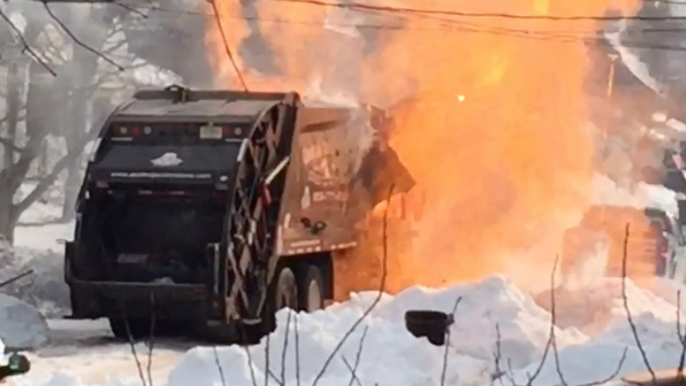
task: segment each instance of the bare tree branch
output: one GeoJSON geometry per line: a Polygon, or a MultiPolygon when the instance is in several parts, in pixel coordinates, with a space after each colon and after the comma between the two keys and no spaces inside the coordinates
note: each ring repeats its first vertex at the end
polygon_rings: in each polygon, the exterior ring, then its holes
{"type": "Polygon", "coordinates": [[[57,76],[57,73],[36,53],[30,46],[19,29],[5,13],[0,8],[0,18],[2,18],[16,34],[22,45],[22,51],[28,52],[30,56],[34,58],[34,60],[43,66],[48,72],[54,76],[57,76]]]}
{"type": "MultiPolygon", "coordinates": [[[[440,384],[441,386],[445,386],[445,379],[447,370],[448,358],[450,343],[451,329],[449,326],[446,330],[445,343],[445,347],[443,361],[443,365],[440,384]]],[[[459,296],[456,300],[453,307],[451,315],[453,321],[454,319],[459,305],[463,297],[459,296]]]]}
{"type": "Polygon", "coordinates": [[[42,0],[45,9],[48,14],[60,27],[75,43],[83,48],[88,51],[101,58],[121,71],[124,71],[124,67],[121,66],[98,51],[83,42],[71,32],[71,31],[54,13],[50,8],[48,4],[48,0],[42,0]]]}
{"type": "MultiPolygon", "coordinates": [[[[360,361],[365,339],[368,332],[369,327],[365,326],[363,333],[360,339],[360,341],[356,355],[354,367],[350,369],[351,373],[351,378],[348,386],[352,386],[354,381],[357,381],[358,385],[362,385],[358,378],[356,374],[360,361]]],[[[343,358],[344,362],[347,362],[344,357],[343,358]]]]}
{"type": "Polygon", "coordinates": [[[295,348],[295,354],[296,370],[295,368],[297,386],[301,386],[300,375],[300,358],[299,335],[298,316],[296,313],[294,316],[294,326],[295,348]]]}
{"type": "Polygon", "coordinates": [[[683,372],[686,359],[686,341],[683,334],[681,330],[681,290],[677,290],[677,309],[676,322],[677,336],[681,345],[682,345],[682,350],[680,355],[679,364],[677,370],[677,377],[682,385],[684,376],[683,372]]]}
{"type": "Polygon", "coordinates": [[[289,337],[289,330],[292,316],[292,312],[289,310],[286,324],[285,328],[286,332],[285,333],[284,342],[281,359],[282,363],[281,368],[281,384],[285,384],[286,380],[285,379],[286,360],[287,352],[289,337]]]}
{"type": "MultiPolygon", "coordinates": [[[[214,344],[212,347],[215,360],[215,363],[219,372],[221,382],[222,386],[226,386],[226,381],[224,375],[223,368],[221,365],[218,353],[217,348],[214,344]]],[[[252,364],[250,364],[251,366],[252,368],[252,364]]]]}
{"type": "Polygon", "coordinates": [[[152,359],[154,347],[155,339],[155,328],[156,318],[155,301],[154,294],[151,294],[151,315],[150,326],[149,343],[148,358],[147,371],[149,386],[153,386],[152,371],[152,359]]]}
{"type": "Polygon", "coordinates": [[[95,122],[74,148],[68,150],[67,154],[57,161],[51,172],[47,176],[43,177],[30,193],[21,201],[15,206],[18,217],[23,212],[34,202],[43,195],[48,188],[53,185],[53,184],[63,170],[75,159],[80,155],[82,150],[100,130],[103,124],[102,119],[95,122]]]}
{"type": "Polygon", "coordinates": [[[636,328],[629,306],[626,291],[627,266],[628,246],[630,231],[630,225],[628,222],[625,229],[625,236],[623,248],[621,279],[621,292],[624,308],[626,312],[628,322],[630,326],[637,347],[640,352],[643,361],[649,373],[650,373],[653,385],[656,386],[657,382],[656,375],[649,362],[636,328]]]}
{"type": "Polygon", "coordinates": [[[130,348],[136,364],[138,370],[139,376],[143,386],[147,386],[144,374],[143,373],[142,365],[139,359],[135,346],[135,341],[131,329],[129,321],[127,312],[126,312],[124,307],[122,306],[123,315],[125,327],[129,342],[130,348]]]}
{"type": "Polygon", "coordinates": [[[246,352],[249,368],[251,377],[252,384],[253,386],[257,386],[257,382],[255,373],[254,369],[254,365],[252,359],[251,353],[249,349],[249,346],[244,346],[244,348],[246,352]]]}
{"type": "Polygon", "coordinates": [[[341,358],[344,363],[348,369],[351,373],[351,381],[350,386],[352,386],[353,382],[357,384],[357,386],[363,386],[356,373],[357,365],[353,368],[345,356],[341,356],[341,358]]]}
{"type": "MultiPolygon", "coordinates": [[[[383,250],[382,273],[380,287],[377,296],[368,308],[344,335],[327,359],[312,383],[312,386],[316,386],[319,381],[322,377],[338,351],[340,350],[345,342],[355,330],[373,310],[380,301],[383,296],[387,274],[387,260],[388,256],[387,233],[389,205],[386,206],[383,218],[383,250]]],[[[390,202],[395,186],[393,183],[389,190],[387,198],[387,203],[390,202]]]]}
{"type": "Polygon", "coordinates": [[[556,321],[555,281],[555,277],[559,261],[559,255],[556,255],[552,271],[550,277],[550,296],[551,318],[551,326],[550,333],[552,337],[552,345],[554,357],[556,371],[561,382],[562,386],[569,386],[565,379],[561,368],[558,349],[556,339],[555,333],[556,321]]]}
{"type": "Polygon", "coordinates": [[[113,4],[119,7],[129,11],[134,14],[143,18],[144,19],[148,19],[148,15],[147,15],[143,13],[139,10],[132,7],[126,4],[121,3],[116,1],[112,1],[113,4]]]}
{"type": "Polygon", "coordinates": [[[5,138],[0,137],[0,144],[4,146],[6,148],[12,151],[20,154],[25,153],[26,149],[20,147],[13,143],[12,141],[5,138]]]}
{"type": "MultiPolygon", "coordinates": [[[[270,371],[270,360],[269,356],[270,350],[270,334],[266,334],[265,345],[265,373],[269,373],[270,371]]],[[[265,386],[268,386],[269,382],[269,377],[265,375],[265,386]]]]}

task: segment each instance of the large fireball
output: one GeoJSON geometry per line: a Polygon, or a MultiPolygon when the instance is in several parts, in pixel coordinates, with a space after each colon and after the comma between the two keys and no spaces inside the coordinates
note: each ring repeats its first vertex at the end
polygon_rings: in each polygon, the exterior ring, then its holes
{"type": "MultiPolygon", "coordinates": [[[[427,196],[425,215],[418,227],[415,256],[393,256],[413,268],[396,272],[409,284],[438,285],[479,278],[494,273],[508,273],[519,283],[547,282],[551,264],[559,250],[560,236],[588,206],[593,172],[594,143],[591,134],[585,82],[590,69],[588,50],[597,48],[586,43],[602,26],[592,19],[545,19],[546,16],[601,16],[610,8],[630,15],[634,10],[634,1],[587,0],[522,0],[500,1],[468,0],[400,0],[368,3],[390,7],[538,16],[542,18],[524,20],[506,17],[474,17],[394,11],[347,12],[336,7],[281,1],[259,0],[251,9],[248,22],[240,18],[248,12],[236,1],[217,2],[229,46],[237,52],[246,40],[258,38],[267,43],[271,60],[279,66],[280,73],[260,74],[239,58],[238,63],[250,87],[255,90],[277,89],[307,92],[308,84],[317,79],[331,92],[342,90],[366,101],[396,103],[401,95],[411,97],[393,109],[398,126],[390,142],[427,196]],[[366,25],[358,29],[349,26],[354,23],[366,25]]],[[[226,86],[238,87],[216,24],[207,33],[207,44],[216,64],[217,75],[226,79],[226,86]]]]}

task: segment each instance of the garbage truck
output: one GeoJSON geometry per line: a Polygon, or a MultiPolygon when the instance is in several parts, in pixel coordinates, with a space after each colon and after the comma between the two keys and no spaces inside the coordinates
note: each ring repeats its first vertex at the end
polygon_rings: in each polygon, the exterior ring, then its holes
{"type": "Polygon", "coordinates": [[[320,309],[334,298],[337,261],[348,258],[364,231],[365,217],[378,204],[385,201],[390,191],[403,195],[416,184],[386,140],[385,130],[393,128],[382,110],[366,105],[337,106],[303,99],[295,92],[279,93],[195,90],[176,85],[160,89],[138,90],[129,101],[118,106],[105,121],[90,157],[76,205],[77,220],[73,238],[66,242],[64,273],[70,292],[72,319],[108,318],[114,335],[122,339],[135,339],[150,335],[205,332],[213,339],[254,340],[275,328],[275,312],[284,307],[310,312],[320,309]]]}

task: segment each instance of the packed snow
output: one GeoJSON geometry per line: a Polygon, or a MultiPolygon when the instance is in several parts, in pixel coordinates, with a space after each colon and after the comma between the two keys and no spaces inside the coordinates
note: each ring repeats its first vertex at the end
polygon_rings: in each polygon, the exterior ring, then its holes
{"type": "Polygon", "coordinates": [[[32,306],[14,297],[0,294],[0,339],[3,341],[5,346],[14,349],[34,349],[42,346],[46,344],[48,340],[48,327],[44,318],[38,310],[32,306]]]}

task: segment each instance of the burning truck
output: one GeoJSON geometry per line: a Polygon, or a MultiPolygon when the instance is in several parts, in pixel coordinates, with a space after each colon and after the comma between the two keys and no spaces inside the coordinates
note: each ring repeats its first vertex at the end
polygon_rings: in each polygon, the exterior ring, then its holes
{"type": "Polygon", "coordinates": [[[363,105],[356,108],[326,106],[303,102],[297,93],[268,93],[201,90],[172,86],[165,89],[140,91],[111,114],[102,128],[77,200],[77,222],[73,240],[65,244],[65,279],[70,289],[72,318],[108,318],[114,335],[121,338],[147,336],[154,317],[156,334],[195,331],[207,332],[215,339],[254,340],[274,328],[276,310],[285,307],[307,311],[317,310],[336,297],[337,282],[345,279],[337,267],[351,264],[356,246],[365,238],[367,218],[375,206],[385,200],[392,186],[397,195],[410,191],[415,182],[379,133],[390,128],[383,112],[363,105]]]}

